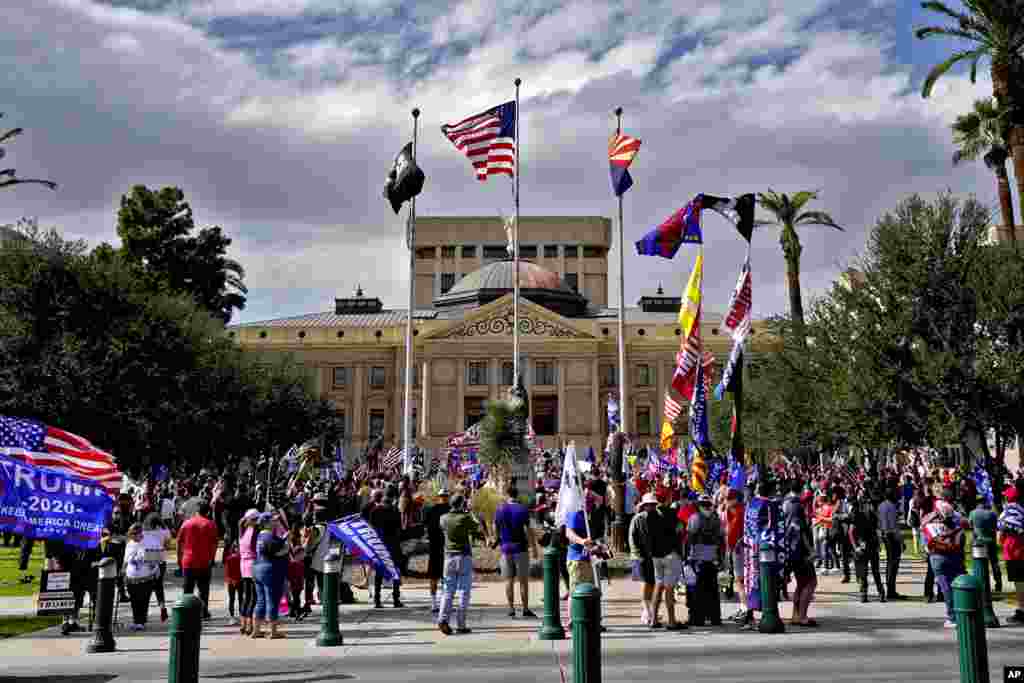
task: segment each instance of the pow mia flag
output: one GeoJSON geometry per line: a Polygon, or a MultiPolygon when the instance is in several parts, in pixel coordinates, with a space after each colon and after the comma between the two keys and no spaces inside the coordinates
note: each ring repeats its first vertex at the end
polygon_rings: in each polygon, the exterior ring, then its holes
{"type": "Polygon", "coordinates": [[[395,213],[399,213],[403,203],[418,195],[422,190],[425,180],[425,175],[413,159],[412,146],[411,142],[405,145],[396,157],[392,168],[388,175],[385,185],[384,196],[390,203],[395,213]]]}

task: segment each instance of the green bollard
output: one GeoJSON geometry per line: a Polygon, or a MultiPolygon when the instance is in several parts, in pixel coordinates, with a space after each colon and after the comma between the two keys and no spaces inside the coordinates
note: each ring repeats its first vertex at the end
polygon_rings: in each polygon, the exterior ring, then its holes
{"type": "Polygon", "coordinates": [[[972,552],[973,562],[973,574],[979,581],[983,589],[982,611],[984,625],[988,628],[995,628],[1000,627],[1000,623],[994,611],[991,587],[989,579],[988,543],[992,540],[984,537],[975,536],[972,552]]]}
{"type": "Polygon", "coordinates": [[[98,577],[96,594],[97,598],[97,605],[95,611],[95,627],[94,640],[87,647],[86,652],[91,654],[96,653],[108,653],[116,651],[116,642],[113,636],[112,625],[113,607],[116,590],[115,584],[118,571],[116,561],[110,557],[105,557],[91,565],[97,568],[98,577]]]}
{"type": "Polygon", "coordinates": [[[343,639],[339,629],[338,616],[338,587],[341,568],[341,559],[340,550],[336,548],[329,550],[324,560],[323,585],[323,594],[321,598],[322,613],[321,620],[321,629],[316,641],[317,645],[321,647],[331,647],[343,645],[343,639]]]}
{"type": "Polygon", "coordinates": [[[986,634],[982,613],[983,587],[976,577],[964,574],[955,579],[952,585],[954,596],[954,611],[959,647],[960,675],[961,683],[990,683],[986,634]]]}
{"type": "Polygon", "coordinates": [[[600,592],[592,583],[579,583],[571,596],[571,618],[573,641],[573,683],[601,683],[602,677],[601,665],[600,620],[600,592]]]}
{"type": "Polygon", "coordinates": [[[169,654],[168,683],[197,683],[199,675],[200,636],[202,629],[203,602],[195,595],[183,595],[174,606],[172,610],[169,632],[170,639],[169,654]]]}
{"type": "Polygon", "coordinates": [[[558,564],[559,560],[559,547],[553,542],[544,549],[543,559],[544,614],[538,636],[539,640],[564,640],[566,636],[560,617],[559,582],[558,564]]]}
{"type": "Polygon", "coordinates": [[[760,550],[759,558],[760,562],[760,582],[762,617],[758,627],[760,633],[785,633],[785,627],[779,614],[777,601],[778,595],[776,580],[776,551],[768,549],[760,550]]]}

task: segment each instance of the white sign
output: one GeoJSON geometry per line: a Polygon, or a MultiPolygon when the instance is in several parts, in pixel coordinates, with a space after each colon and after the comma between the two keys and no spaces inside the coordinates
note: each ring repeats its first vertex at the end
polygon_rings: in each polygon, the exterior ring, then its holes
{"type": "Polygon", "coordinates": [[[70,589],[70,572],[54,572],[48,574],[47,583],[47,592],[54,591],[66,591],[70,589]]]}

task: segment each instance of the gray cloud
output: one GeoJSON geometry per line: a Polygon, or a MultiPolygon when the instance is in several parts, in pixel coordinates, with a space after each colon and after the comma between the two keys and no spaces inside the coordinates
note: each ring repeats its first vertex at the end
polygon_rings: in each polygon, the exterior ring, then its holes
{"type": "MultiPolygon", "coordinates": [[[[609,41],[616,11],[589,13],[600,52],[576,44],[570,31],[556,51],[540,49],[559,40],[558,25],[570,26],[597,0],[548,7],[516,3],[529,17],[503,19],[505,30],[494,30],[492,2],[461,2],[441,13],[439,5],[416,3],[415,16],[394,3],[373,0],[351,5],[363,18],[407,16],[429,40],[420,47],[428,78],[408,83],[391,70],[409,27],[398,20],[390,30],[379,21],[381,53],[366,50],[366,38],[312,39],[267,51],[234,48],[227,37],[208,34],[211,18],[237,15],[247,7],[269,15],[325,12],[326,3],[279,0],[166,3],[155,13],[105,7],[82,0],[50,0],[16,12],[0,40],[0,99],[11,123],[29,129],[8,151],[20,173],[51,177],[62,184],[57,193],[29,187],[6,192],[3,222],[28,214],[94,241],[113,241],[117,199],[134,183],[183,186],[201,224],[221,224],[236,241],[232,249],[247,269],[251,300],[242,321],[328,309],[334,295],[350,293],[357,281],[391,305],[402,306],[407,280],[401,243],[402,224],[379,195],[393,153],[410,137],[409,109],[422,107],[420,161],[429,176],[418,206],[421,214],[476,214],[511,210],[511,192],[504,178],[477,184],[466,161],[441,137],[439,125],[511,97],[513,76],[524,77],[522,180],[524,214],[614,214],[605,150],[616,104],[626,108],[625,128],[645,141],[634,167],[635,187],[626,196],[627,302],[662,283],[675,292],[689,273],[693,255],[684,252],[673,262],[635,256],[631,243],[698,192],[823,189],[817,207],[830,212],[848,231],[811,230],[804,233],[803,283],[808,296],[827,287],[847,260],[862,247],[867,227],[909,192],[932,192],[949,187],[992,201],[995,185],[982,165],[951,169],[947,123],[988,85],[971,88],[953,77],[929,103],[910,91],[910,66],[891,62],[885,41],[834,21],[846,31],[804,31],[803,26],[835,5],[811,0],[758,5],[749,15],[723,14],[707,3],[652,2],[627,18],[628,28],[609,41]],[[452,40],[465,40],[467,54],[437,59],[436,51],[452,40]],[[766,63],[768,55],[787,55],[781,66],[766,63]]],[[[705,217],[707,307],[723,308],[743,256],[743,244],[723,218],[705,217]]],[[[785,280],[776,231],[758,233],[753,248],[756,305],[760,315],[785,310],[785,280]]]]}

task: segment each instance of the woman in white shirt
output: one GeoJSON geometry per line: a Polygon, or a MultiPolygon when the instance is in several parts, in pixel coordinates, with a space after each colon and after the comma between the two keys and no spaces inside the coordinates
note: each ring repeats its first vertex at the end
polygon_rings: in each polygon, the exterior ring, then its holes
{"type": "Polygon", "coordinates": [[[161,622],[166,621],[168,617],[165,600],[164,581],[166,570],[165,550],[169,549],[171,535],[158,514],[154,512],[149,515],[144,522],[143,541],[147,554],[147,561],[157,565],[157,574],[154,580],[153,590],[161,611],[161,622]]]}
{"type": "Polygon", "coordinates": [[[149,601],[154,587],[154,580],[159,572],[158,563],[147,560],[147,551],[144,542],[143,530],[141,524],[135,523],[129,528],[127,536],[128,540],[125,551],[124,562],[124,574],[126,587],[129,594],[133,615],[133,624],[128,628],[133,631],[139,631],[144,630],[147,619],[149,601]]]}

